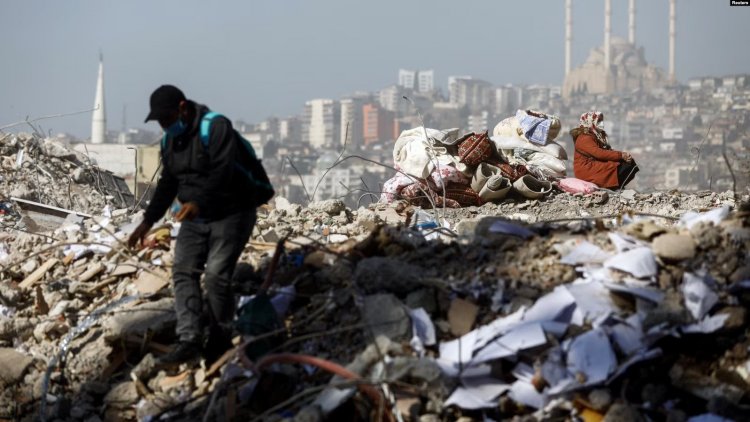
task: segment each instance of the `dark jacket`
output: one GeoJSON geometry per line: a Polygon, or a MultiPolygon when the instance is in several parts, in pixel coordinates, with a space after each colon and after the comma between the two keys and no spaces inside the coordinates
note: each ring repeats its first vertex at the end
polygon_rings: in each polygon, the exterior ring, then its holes
{"type": "Polygon", "coordinates": [[[574,173],[576,178],[593,183],[600,187],[607,188],[618,187],[617,169],[622,159],[622,153],[614,150],[603,148],[591,133],[587,133],[579,128],[574,128],[570,133],[574,140],[575,151],[574,158],[574,173]]]}
{"type": "Polygon", "coordinates": [[[144,219],[152,224],[159,220],[170,206],[176,197],[182,203],[195,202],[199,208],[198,218],[208,221],[215,221],[237,212],[250,209],[254,206],[250,197],[251,188],[246,177],[235,168],[235,163],[244,161],[244,157],[247,153],[239,143],[236,132],[227,118],[217,117],[212,120],[208,145],[204,149],[200,137],[200,123],[203,116],[210,111],[206,106],[189,102],[190,106],[195,108],[195,117],[183,134],[174,138],[168,137],[162,148],[161,155],[163,169],[152,199],[145,212],[144,219]]]}

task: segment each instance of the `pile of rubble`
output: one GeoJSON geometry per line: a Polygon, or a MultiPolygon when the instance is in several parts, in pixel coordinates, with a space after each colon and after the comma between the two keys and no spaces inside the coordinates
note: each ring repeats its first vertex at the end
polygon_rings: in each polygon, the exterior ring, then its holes
{"type": "Polygon", "coordinates": [[[0,134],[0,205],[0,217],[6,225],[12,222],[16,227],[34,230],[48,228],[44,221],[35,221],[34,212],[49,210],[53,215],[56,210],[87,215],[99,212],[107,205],[116,208],[125,208],[133,206],[133,196],[129,191],[123,179],[97,167],[89,157],[68,148],[55,139],[42,137],[36,134],[0,134]],[[32,215],[22,212],[28,208],[32,215]]]}
{"type": "Polygon", "coordinates": [[[261,209],[256,229],[241,258],[235,281],[243,305],[238,312],[236,348],[214,364],[205,361],[167,369],[155,367],[154,357],[170,349],[175,321],[169,275],[177,223],[166,222],[152,230],[143,249],[133,252],[121,244],[141,218],[122,209],[89,218],[70,216],[55,230],[40,236],[8,229],[0,234],[0,418],[59,420],[394,420],[435,421],[580,419],[585,420],[739,420],[750,411],[750,346],[746,310],[750,295],[750,230],[747,210],[738,209],[731,193],[639,193],[624,191],[605,198],[555,193],[539,201],[514,200],[468,208],[424,210],[399,202],[351,210],[335,199],[303,207],[279,198],[261,209]],[[252,308],[259,281],[271,273],[270,309],[252,308]],[[285,244],[278,265],[272,260],[277,242],[285,244]],[[260,321],[277,322],[259,330],[260,321]]]}

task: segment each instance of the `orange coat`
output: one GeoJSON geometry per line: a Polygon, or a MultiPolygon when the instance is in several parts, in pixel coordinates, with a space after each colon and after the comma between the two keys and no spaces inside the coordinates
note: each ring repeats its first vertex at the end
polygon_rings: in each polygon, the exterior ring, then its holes
{"type": "Polygon", "coordinates": [[[618,151],[604,149],[600,147],[596,139],[591,134],[581,133],[574,141],[575,148],[574,161],[574,173],[576,178],[594,183],[599,187],[610,188],[618,186],[617,170],[622,158],[622,153],[618,151]]]}

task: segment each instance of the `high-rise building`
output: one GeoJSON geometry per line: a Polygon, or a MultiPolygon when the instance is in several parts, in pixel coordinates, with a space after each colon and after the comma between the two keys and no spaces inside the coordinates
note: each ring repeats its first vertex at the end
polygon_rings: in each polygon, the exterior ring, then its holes
{"type": "Polygon", "coordinates": [[[331,99],[315,99],[306,102],[303,120],[302,133],[302,142],[314,148],[329,148],[337,146],[340,139],[339,131],[340,115],[337,102],[331,99]]]}
{"type": "Polygon", "coordinates": [[[104,94],[103,56],[101,53],[100,58],[94,105],[94,110],[92,116],[92,123],[91,142],[94,144],[100,144],[105,143],[107,138],[106,133],[106,120],[104,94]]]}
{"type": "Polygon", "coordinates": [[[301,129],[302,125],[300,119],[295,116],[284,119],[279,120],[279,141],[283,143],[297,142],[301,141],[301,129]]]}
{"type": "Polygon", "coordinates": [[[373,103],[369,103],[362,106],[363,122],[363,139],[365,145],[380,141],[387,141],[393,139],[394,117],[394,113],[384,109],[373,103]]]}
{"type": "Polygon", "coordinates": [[[417,77],[417,91],[423,93],[431,92],[434,88],[434,70],[419,70],[417,77]]]}
{"type": "Polygon", "coordinates": [[[408,103],[402,97],[405,93],[404,89],[399,85],[394,85],[381,89],[378,96],[380,106],[385,109],[393,112],[400,113],[407,109],[408,103]]]}
{"type": "Polygon", "coordinates": [[[398,85],[404,88],[410,89],[414,89],[415,85],[416,75],[416,71],[403,69],[399,69],[398,78],[398,85]]]}
{"type": "Polygon", "coordinates": [[[434,87],[434,72],[432,69],[415,71],[413,70],[399,69],[398,80],[398,86],[407,89],[414,90],[418,92],[425,93],[433,91],[434,87]]]}
{"type": "Polygon", "coordinates": [[[341,117],[340,126],[340,144],[343,145],[345,144],[355,149],[359,148],[364,144],[363,139],[363,118],[362,111],[364,105],[371,101],[371,96],[367,95],[356,95],[351,97],[342,99],[340,102],[341,117]]]}
{"type": "Polygon", "coordinates": [[[448,78],[449,84],[449,102],[463,106],[467,106],[472,110],[477,110],[489,107],[494,96],[492,89],[492,85],[488,82],[478,79],[474,79],[470,76],[452,76],[448,78]]]}

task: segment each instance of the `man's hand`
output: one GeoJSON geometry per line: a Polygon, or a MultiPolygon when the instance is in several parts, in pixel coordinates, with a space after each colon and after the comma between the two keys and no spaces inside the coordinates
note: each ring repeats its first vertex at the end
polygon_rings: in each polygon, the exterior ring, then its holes
{"type": "Polygon", "coordinates": [[[142,221],[133,231],[128,239],[128,247],[132,248],[138,244],[140,244],[147,233],[148,233],[152,226],[148,223],[146,221],[142,221]]]}
{"type": "Polygon", "coordinates": [[[622,159],[627,162],[631,162],[633,159],[631,154],[627,152],[622,152],[622,159]]]}
{"type": "Polygon", "coordinates": [[[175,216],[176,221],[182,221],[186,220],[188,221],[192,220],[197,217],[199,213],[199,209],[198,205],[194,202],[188,202],[183,204],[178,212],[175,216]]]}

